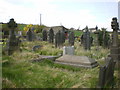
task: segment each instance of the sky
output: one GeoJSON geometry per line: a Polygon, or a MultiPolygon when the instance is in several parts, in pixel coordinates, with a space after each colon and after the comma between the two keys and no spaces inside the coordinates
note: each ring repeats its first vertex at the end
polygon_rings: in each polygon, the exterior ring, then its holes
{"type": "Polygon", "coordinates": [[[86,27],[86,24],[89,28],[93,28],[97,25],[99,29],[103,27],[106,28],[108,29],[106,30],[111,30],[111,22],[113,17],[117,17],[118,19],[118,1],[120,1],[120,0],[0,0],[0,22],[7,23],[5,22],[9,22],[9,19],[14,18],[14,19],[17,23],[34,24],[40,24],[40,15],[41,13],[41,18],[42,24],[46,25],[47,26],[58,26],[62,25],[66,27],[67,28],[73,28],[78,29],[78,28],[82,29],[86,27]]]}

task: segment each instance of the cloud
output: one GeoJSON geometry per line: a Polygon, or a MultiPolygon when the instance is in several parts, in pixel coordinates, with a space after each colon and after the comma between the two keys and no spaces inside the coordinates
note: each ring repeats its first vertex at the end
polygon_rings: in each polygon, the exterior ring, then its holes
{"type": "MultiPolygon", "coordinates": [[[[59,5],[59,2],[67,2],[68,4],[74,2],[79,2],[77,3],[84,2],[91,2],[87,0],[83,1],[85,0],[0,0],[0,21],[4,22],[8,22],[10,18],[14,18],[17,23],[37,24],[39,24],[39,22],[40,12],[42,15],[42,23],[48,26],[56,26],[61,24],[68,28],[69,28],[73,27],[77,29],[80,25],[80,29],[84,28],[87,24],[89,28],[94,27],[97,25],[99,26],[97,27],[107,27],[109,25],[110,27],[110,20],[106,20],[105,22],[98,22],[97,19],[98,18],[97,16],[93,14],[93,12],[88,9],[78,9],[70,10],[72,9],[66,6],[67,10],[63,9],[65,8],[60,6],[56,4],[57,1],[59,5]],[[61,9],[62,8],[62,11],[61,9]]],[[[93,1],[95,0],[91,0],[93,1]]]]}

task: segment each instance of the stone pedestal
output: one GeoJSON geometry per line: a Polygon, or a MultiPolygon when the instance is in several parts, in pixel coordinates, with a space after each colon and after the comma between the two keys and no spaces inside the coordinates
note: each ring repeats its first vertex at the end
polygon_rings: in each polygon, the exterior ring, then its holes
{"type": "Polygon", "coordinates": [[[64,55],[59,58],[55,60],[55,63],[63,64],[68,65],[79,67],[89,68],[93,68],[99,65],[98,64],[94,59],[89,58],[86,56],[82,56],[68,55],[64,55]]]}
{"type": "Polygon", "coordinates": [[[120,61],[120,47],[112,46],[111,49],[110,53],[112,53],[110,55],[113,59],[115,61],[120,61]]]}

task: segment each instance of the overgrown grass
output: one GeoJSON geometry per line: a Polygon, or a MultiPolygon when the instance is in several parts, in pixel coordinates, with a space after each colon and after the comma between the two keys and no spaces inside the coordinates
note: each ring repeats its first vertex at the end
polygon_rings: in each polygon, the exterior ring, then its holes
{"type": "MultiPolygon", "coordinates": [[[[51,61],[46,60],[42,62],[36,63],[31,63],[27,61],[22,61],[18,63],[18,61],[13,59],[14,58],[7,57],[6,58],[10,59],[10,63],[5,64],[6,62],[3,63],[3,88],[37,88],[69,88],[86,87],[94,87],[96,82],[94,79],[95,78],[97,78],[96,75],[98,73],[98,68],[90,69],[92,70],[86,69],[83,68],[83,69],[75,67],[62,65],[55,64],[51,61]],[[96,71],[97,71],[97,72],[93,72],[96,71]],[[88,83],[91,82],[93,83],[88,83]]],[[[5,59],[4,57],[3,62],[5,59]]]]}
{"type": "MultiPolygon", "coordinates": [[[[57,55],[58,53],[62,53],[62,49],[57,48],[57,49],[55,48],[53,44],[49,44],[48,42],[40,42],[34,41],[36,42],[24,42],[21,46],[21,52],[14,53],[13,55],[9,56],[3,55],[2,62],[2,76],[3,76],[2,80],[2,84],[3,88],[95,88],[98,82],[99,67],[98,67],[91,69],[76,67],[65,65],[57,64],[52,61],[48,60],[45,60],[41,62],[33,62],[35,63],[29,62],[29,60],[37,58],[39,58],[40,52],[41,52],[45,51],[46,52],[41,54],[50,55],[57,55]],[[41,45],[42,47],[36,51],[32,51],[32,47],[35,45],[41,45]]],[[[84,51],[82,47],[80,47],[77,41],[75,44],[75,55],[84,55],[92,58],[96,60],[100,63],[104,63],[104,61],[103,57],[105,57],[109,54],[109,50],[100,48],[100,51],[98,52],[95,47],[94,48],[93,46],[91,51],[84,51]]],[[[114,78],[117,79],[117,77],[114,78]]]]}

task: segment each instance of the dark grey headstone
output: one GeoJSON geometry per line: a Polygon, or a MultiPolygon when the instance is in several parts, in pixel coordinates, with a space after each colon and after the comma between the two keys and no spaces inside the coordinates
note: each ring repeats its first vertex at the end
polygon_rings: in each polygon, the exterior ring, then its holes
{"type": "Polygon", "coordinates": [[[69,38],[69,43],[72,47],[74,45],[75,35],[74,37],[74,32],[70,32],[69,35],[68,40],[69,38]]]}
{"type": "Polygon", "coordinates": [[[97,88],[98,86],[98,88],[102,88],[107,85],[113,82],[114,76],[114,69],[115,63],[111,57],[108,57],[106,61],[106,64],[100,67],[99,76],[99,80],[97,88]]]}
{"type": "Polygon", "coordinates": [[[42,33],[43,37],[43,41],[47,41],[47,31],[45,30],[44,29],[42,33]]]}
{"type": "Polygon", "coordinates": [[[49,43],[53,43],[54,41],[54,32],[52,28],[49,30],[49,35],[48,33],[49,37],[49,43]]]}
{"type": "Polygon", "coordinates": [[[86,30],[83,34],[83,45],[85,50],[90,50],[91,46],[91,39],[93,38],[90,37],[90,33],[87,26],[86,25],[86,30]]]}
{"type": "Polygon", "coordinates": [[[7,44],[7,54],[10,55],[16,50],[18,49],[18,43],[19,43],[16,37],[15,33],[15,29],[17,26],[16,21],[15,23],[14,19],[9,19],[11,20],[7,23],[9,30],[10,28],[9,38],[7,44]]]}

